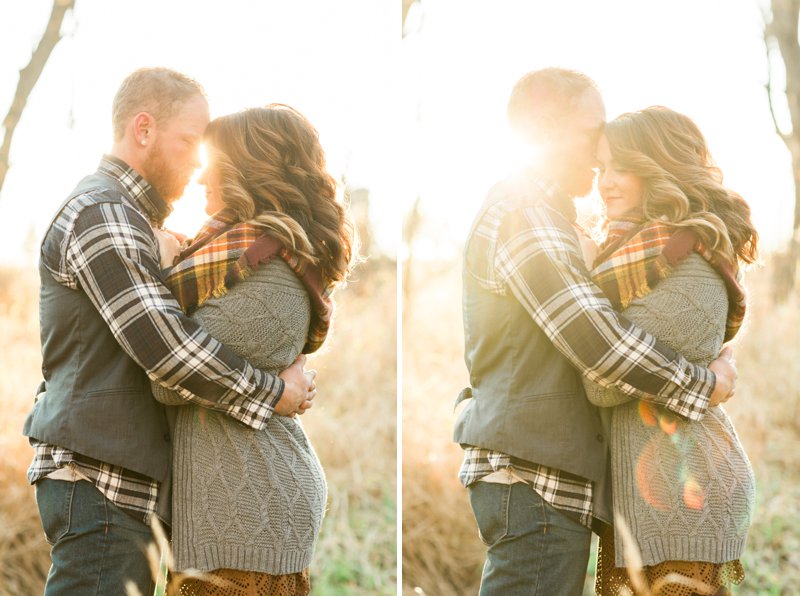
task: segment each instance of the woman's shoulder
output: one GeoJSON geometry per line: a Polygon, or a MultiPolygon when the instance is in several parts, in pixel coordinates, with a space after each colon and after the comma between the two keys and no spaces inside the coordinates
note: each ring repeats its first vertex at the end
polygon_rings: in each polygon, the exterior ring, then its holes
{"type": "Polygon", "coordinates": [[[267,288],[282,289],[286,291],[305,292],[302,282],[284,259],[276,256],[268,263],[257,266],[252,272],[239,283],[246,283],[250,285],[257,285],[267,288]]]}
{"type": "Polygon", "coordinates": [[[692,253],[674,266],[664,279],[660,280],[653,290],[641,299],[634,301],[661,312],[682,313],[696,325],[701,320],[718,322],[724,319],[728,306],[728,299],[724,282],[718,273],[708,261],[697,253],[692,253]]]}
{"type": "Polygon", "coordinates": [[[199,308],[197,312],[221,309],[229,314],[234,311],[242,322],[260,315],[266,310],[285,316],[294,316],[295,311],[304,311],[309,309],[309,300],[308,295],[300,279],[283,259],[275,257],[269,263],[258,266],[245,277],[229,287],[225,293],[211,298],[199,308]]]}
{"type": "Polygon", "coordinates": [[[288,265],[279,258],[275,258],[269,263],[259,267],[244,279],[230,287],[225,294],[208,300],[196,310],[193,316],[214,337],[261,369],[271,372],[279,371],[289,366],[305,344],[311,315],[310,299],[301,282],[288,265]]]}
{"type": "Polygon", "coordinates": [[[724,284],[720,275],[708,260],[698,253],[693,251],[693,252],[675,264],[666,279],[671,277],[675,280],[702,280],[714,284],[718,284],[724,290],[724,284]]]}

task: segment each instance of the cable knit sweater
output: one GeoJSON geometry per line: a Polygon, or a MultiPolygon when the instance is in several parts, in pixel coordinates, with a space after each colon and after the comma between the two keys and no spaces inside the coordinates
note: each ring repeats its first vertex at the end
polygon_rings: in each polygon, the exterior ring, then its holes
{"type": "MultiPolygon", "coordinates": [[[[754,479],[751,467],[729,418],[721,407],[710,408],[702,420],[694,422],[685,421],[663,410],[629,398],[614,389],[605,390],[585,380],[587,396],[594,404],[607,407],[601,411],[610,441],[611,481],[615,515],[621,516],[630,527],[646,565],[675,560],[721,563],[738,559],[742,553],[754,506],[754,479]]],[[[722,280],[702,257],[694,253],[681,263],[645,297],[634,300],[624,312],[624,316],[697,364],[706,365],[718,355],[722,345],[727,311],[727,296],[722,280]]],[[[617,567],[624,566],[621,536],[618,529],[615,533],[617,567]]]]}
{"type": "MultiPolygon", "coordinates": [[[[203,571],[224,568],[279,574],[296,573],[309,566],[322,521],[326,499],[326,485],[321,465],[298,419],[273,415],[264,431],[255,431],[224,415],[190,405],[174,408],[172,527],[174,552],[177,569],[195,568],[203,571]]],[[[291,364],[304,346],[310,318],[309,298],[301,283],[284,261],[275,259],[233,287],[224,296],[208,300],[193,315],[209,333],[256,366],[275,374],[291,364]]],[[[186,404],[178,396],[154,383],[153,390],[157,399],[169,405],[186,404]]]]}

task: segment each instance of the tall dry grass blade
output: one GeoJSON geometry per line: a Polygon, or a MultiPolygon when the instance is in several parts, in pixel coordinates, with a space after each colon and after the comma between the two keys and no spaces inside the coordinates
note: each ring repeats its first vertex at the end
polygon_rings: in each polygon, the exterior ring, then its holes
{"type": "MultiPolygon", "coordinates": [[[[320,371],[318,382],[320,389],[314,408],[302,421],[321,460],[329,484],[329,512],[324,522],[311,569],[316,594],[394,594],[396,590],[396,436],[394,422],[396,418],[397,357],[395,332],[397,283],[395,263],[388,259],[376,259],[358,268],[348,287],[336,295],[337,313],[329,343],[309,361],[320,371]],[[364,354],[369,354],[370,366],[364,366],[364,354]]],[[[0,596],[42,594],[50,562],[50,550],[43,533],[32,487],[27,483],[26,472],[34,452],[20,431],[33,402],[33,392],[41,376],[38,311],[38,276],[34,268],[22,269],[0,265],[0,372],[4,379],[0,389],[0,451],[4,456],[0,468],[0,596]]],[[[182,578],[220,581],[189,572],[176,577],[173,566],[170,589],[182,578]]],[[[425,588],[429,594],[448,594],[433,588],[425,588]]]]}
{"type": "Polygon", "coordinates": [[[143,596],[137,585],[133,581],[129,580],[125,582],[125,586],[126,596],[143,596]]]}
{"type": "Polygon", "coordinates": [[[615,514],[615,525],[618,529],[622,538],[623,546],[623,553],[627,571],[636,594],[640,592],[646,596],[653,596],[644,573],[641,556],[640,552],[627,524],[622,516],[615,514]]]}
{"type": "Polygon", "coordinates": [[[159,548],[154,542],[149,542],[145,550],[145,554],[150,568],[151,576],[158,579],[159,575],[161,553],[159,548]]]}
{"type": "Polygon", "coordinates": [[[151,529],[154,535],[158,547],[161,552],[165,554],[167,566],[172,570],[175,566],[174,557],[170,547],[170,543],[165,530],[159,519],[154,515],[151,519],[151,529]]]}
{"type": "Polygon", "coordinates": [[[154,596],[165,596],[179,593],[181,585],[185,580],[199,580],[223,588],[234,588],[233,584],[212,574],[202,572],[195,569],[188,569],[177,572],[175,566],[175,561],[167,535],[159,519],[153,515],[151,519],[151,528],[155,541],[148,544],[146,551],[148,561],[155,584],[154,596]]]}

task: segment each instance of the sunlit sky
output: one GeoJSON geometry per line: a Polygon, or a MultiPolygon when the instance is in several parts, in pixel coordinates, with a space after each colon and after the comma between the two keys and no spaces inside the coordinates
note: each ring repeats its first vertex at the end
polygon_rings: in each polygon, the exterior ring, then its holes
{"type": "MultiPolygon", "coordinates": [[[[296,107],[317,127],[328,156],[329,170],[339,180],[343,174],[352,186],[369,188],[376,240],[382,250],[394,254],[400,201],[395,183],[398,165],[389,158],[396,136],[396,72],[400,46],[400,10],[396,3],[371,0],[294,0],[290,2],[155,0],[126,1],[77,0],[75,10],[63,23],[63,40],[57,45],[31,97],[14,137],[10,169],[0,199],[4,215],[0,236],[0,262],[34,263],[31,256],[55,209],[82,176],[94,170],[102,153],[111,148],[110,105],[119,84],[128,73],[141,66],[168,66],[197,78],[208,92],[212,117],[256,105],[279,101],[296,107]]],[[[0,3],[0,119],[6,115],[17,83],[18,71],[26,65],[50,15],[51,0],[0,3]]],[[[201,186],[191,183],[168,225],[191,234],[203,220],[204,193],[201,186]]]]}
{"type": "MultiPolygon", "coordinates": [[[[456,255],[474,214],[491,184],[520,162],[505,120],[506,98],[519,75],[550,64],[583,70],[597,81],[604,94],[609,117],[657,103],[684,112],[698,122],[729,185],[750,201],[766,248],[779,246],[789,236],[793,197],[789,153],[774,132],[764,89],[767,63],[761,37],[759,0],[563,0],[556,2],[520,0],[424,0],[409,13],[404,41],[400,39],[400,0],[297,0],[293,2],[142,0],[135,2],[80,0],[62,28],[65,36],[56,48],[31,98],[15,135],[11,168],[0,198],[5,215],[0,236],[0,262],[28,261],[53,211],[82,175],[93,170],[101,153],[111,147],[110,102],[120,82],[131,70],[144,65],[167,65],[196,77],[207,88],[213,116],[277,100],[300,108],[319,129],[333,175],[370,190],[372,219],[381,249],[394,254],[402,217],[418,195],[426,222],[420,252],[432,255],[456,255]]],[[[17,82],[18,70],[25,65],[50,13],[51,0],[0,3],[0,114],[5,115],[17,82]]],[[[189,233],[203,220],[203,189],[192,183],[178,206],[170,226],[189,233]]],[[[778,117],[786,120],[785,103],[779,97],[778,117]]]]}
{"type": "MultiPolygon", "coordinates": [[[[596,80],[603,93],[609,118],[658,103],[689,115],[701,128],[727,183],[750,202],[765,248],[780,246],[790,235],[793,197],[789,152],[774,132],[765,91],[767,66],[758,0],[626,0],[541,2],[497,0],[490,3],[459,0],[425,0],[408,14],[402,52],[403,142],[409,149],[408,175],[402,180],[407,209],[417,195],[427,223],[419,235],[418,254],[457,255],[472,219],[489,187],[520,161],[505,119],[506,101],[515,82],[524,72],[547,66],[561,66],[583,71],[596,80]]],[[[789,122],[785,101],[781,97],[776,106],[778,118],[789,122]]],[[[782,91],[783,77],[775,77],[774,84],[782,91]]]]}

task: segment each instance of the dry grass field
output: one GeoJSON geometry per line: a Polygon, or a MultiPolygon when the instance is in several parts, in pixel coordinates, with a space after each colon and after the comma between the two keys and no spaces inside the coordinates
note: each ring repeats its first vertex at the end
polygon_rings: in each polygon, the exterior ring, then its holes
{"type": "MultiPolygon", "coordinates": [[[[403,356],[403,593],[449,596],[477,593],[484,553],[464,490],[456,480],[462,450],[451,442],[455,398],[468,381],[462,355],[460,265],[453,263],[428,263],[414,268],[410,296],[404,302],[403,356]]],[[[726,405],[754,466],[757,479],[757,500],[755,516],[743,562],[748,578],[734,592],[741,595],[787,595],[800,593],[800,298],[796,295],[786,304],[777,307],[768,304],[768,267],[747,274],[752,306],[747,325],[735,343],[735,354],[740,377],[735,397],[726,405]]],[[[585,594],[592,594],[593,563],[589,565],[585,594]]]]}
{"type": "MultiPolygon", "coordinates": [[[[360,266],[349,286],[337,294],[337,310],[333,335],[323,352],[310,360],[310,366],[319,370],[317,401],[303,421],[326,471],[329,485],[328,511],[312,567],[313,594],[325,595],[394,594],[396,590],[396,302],[395,263],[378,261],[360,266]]],[[[40,376],[40,358],[38,332],[37,280],[31,271],[0,269],[0,372],[4,381],[0,387],[0,487],[0,596],[40,595],[49,564],[48,547],[40,527],[32,490],[24,476],[33,453],[20,432],[40,376]]]]}

